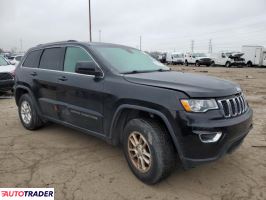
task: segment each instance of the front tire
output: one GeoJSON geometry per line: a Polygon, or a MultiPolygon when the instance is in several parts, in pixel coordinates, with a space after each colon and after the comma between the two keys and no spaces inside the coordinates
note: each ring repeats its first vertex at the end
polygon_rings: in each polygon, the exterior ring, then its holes
{"type": "Polygon", "coordinates": [[[22,124],[26,129],[30,130],[34,130],[39,128],[44,124],[40,117],[39,117],[37,113],[36,106],[33,101],[30,95],[28,94],[23,94],[19,100],[19,103],[18,108],[20,120],[22,124]]]}
{"type": "Polygon", "coordinates": [[[225,67],[229,68],[230,66],[231,68],[231,63],[230,62],[226,62],[225,67]]]}
{"type": "Polygon", "coordinates": [[[196,61],[195,66],[197,67],[201,66],[200,65],[199,61],[196,61]]]}
{"type": "Polygon", "coordinates": [[[142,181],[147,184],[154,184],[167,177],[171,173],[175,166],[176,162],[176,154],[175,149],[170,136],[164,128],[163,128],[157,123],[148,119],[131,119],[126,125],[124,130],[123,141],[123,150],[129,166],[132,171],[136,177],[142,181]]]}

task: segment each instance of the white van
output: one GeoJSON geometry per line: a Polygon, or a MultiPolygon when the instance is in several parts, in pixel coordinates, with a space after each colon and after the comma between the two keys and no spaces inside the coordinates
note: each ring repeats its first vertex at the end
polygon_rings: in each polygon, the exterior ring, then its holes
{"type": "Polygon", "coordinates": [[[195,64],[197,66],[203,65],[210,66],[212,63],[212,59],[204,53],[186,53],[184,57],[184,62],[187,67],[190,64],[195,64]]]}
{"type": "Polygon", "coordinates": [[[166,62],[169,64],[183,64],[184,62],[184,55],[183,53],[175,52],[168,52],[166,56],[166,62]]]}
{"type": "Polygon", "coordinates": [[[213,53],[211,56],[211,57],[213,61],[213,65],[219,65],[228,67],[235,66],[244,66],[245,64],[245,59],[241,57],[245,54],[244,53],[238,52],[220,52],[218,53],[213,53]]]}
{"type": "Polygon", "coordinates": [[[243,45],[242,47],[242,51],[244,54],[245,61],[247,65],[247,66],[251,67],[252,66],[266,66],[265,59],[265,50],[263,46],[255,46],[243,45]]]}

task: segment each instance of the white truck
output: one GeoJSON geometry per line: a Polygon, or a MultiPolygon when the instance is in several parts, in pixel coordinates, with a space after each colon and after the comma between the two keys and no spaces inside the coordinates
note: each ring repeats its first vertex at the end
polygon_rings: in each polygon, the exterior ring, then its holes
{"type": "Polygon", "coordinates": [[[204,65],[208,66],[212,65],[213,61],[211,58],[204,53],[186,53],[184,57],[184,62],[187,67],[190,64],[195,64],[197,66],[204,65]]]}
{"type": "Polygon", "coordinates": [[[183,64],[184,62],[184,55],[183,53],[175,52],[168,52],[166,55],[166,62],[169,64],[183,64]]]}
{"type": "Polygon", "coordinates": [[[219,65],[227,67],[236,66],[244,66],[245,64],[245,59],[241,57],[245,54],[241,52],[220,52],[218,53],[213,53],[211,56],[211,57],[213,61],[213,65],[219,65]]]}
{"type": "Polygon", "coordinates": [[[243,58],[245,59],[246,64],[248,67],[255,66],[266,66],[266,49],[262,46],[242,45],[242,51],[244,54],[243,58]]]}

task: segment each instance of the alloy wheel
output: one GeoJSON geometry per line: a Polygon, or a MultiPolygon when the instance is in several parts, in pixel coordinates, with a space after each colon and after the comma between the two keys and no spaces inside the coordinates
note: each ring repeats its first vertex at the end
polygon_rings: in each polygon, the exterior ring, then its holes
{"type": "Polygon", "coordinates": [[[23,121],[25,124],[29,124],[31,122],[32,116],[31,106],[30,106],[29,102],[25,101],[24,100],[21,104],[21,107],[20,111],[21,117],[23,121]]]}
{"type": "Polygon", "coordinates": [[[148,143],[142,134],[136,131],[135,131],[131,133],[128,138],[128,152],[130,159],[132,163],[140,172],[144,173],[148,171],[150,169],[152,160],[150,148],[148,143]]]}

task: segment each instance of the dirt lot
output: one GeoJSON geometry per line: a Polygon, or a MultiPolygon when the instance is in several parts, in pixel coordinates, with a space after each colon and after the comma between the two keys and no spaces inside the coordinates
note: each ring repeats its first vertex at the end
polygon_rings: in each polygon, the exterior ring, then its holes
{"type": "Polygon", "coordinates": [[[63,200],[78,199],[113,199],[117,200],[124,199],[192,199],[196,200],[203,199],[224,199],[266,199],[266,73],[266,69],[232,68],[228,69],[224,68],[186,67],[173,67],[174,70],[213,75],[218,77],[230,79],[240,83],[246,94],[250,104],[254,111],[254,128],[247,137],[243,144],[238,150],[216,162],[185,171],[179,168],[166,180],[154,186],[147,186],[136,179],[130,171],[120,149],[109,145],[97,139],[58,125],[50,125],[40,130],[33,132],[25,130],[20,124],[14,99],[0,99],[0,187],[54,187],[56,192],[56,199],[63,200]]]}

